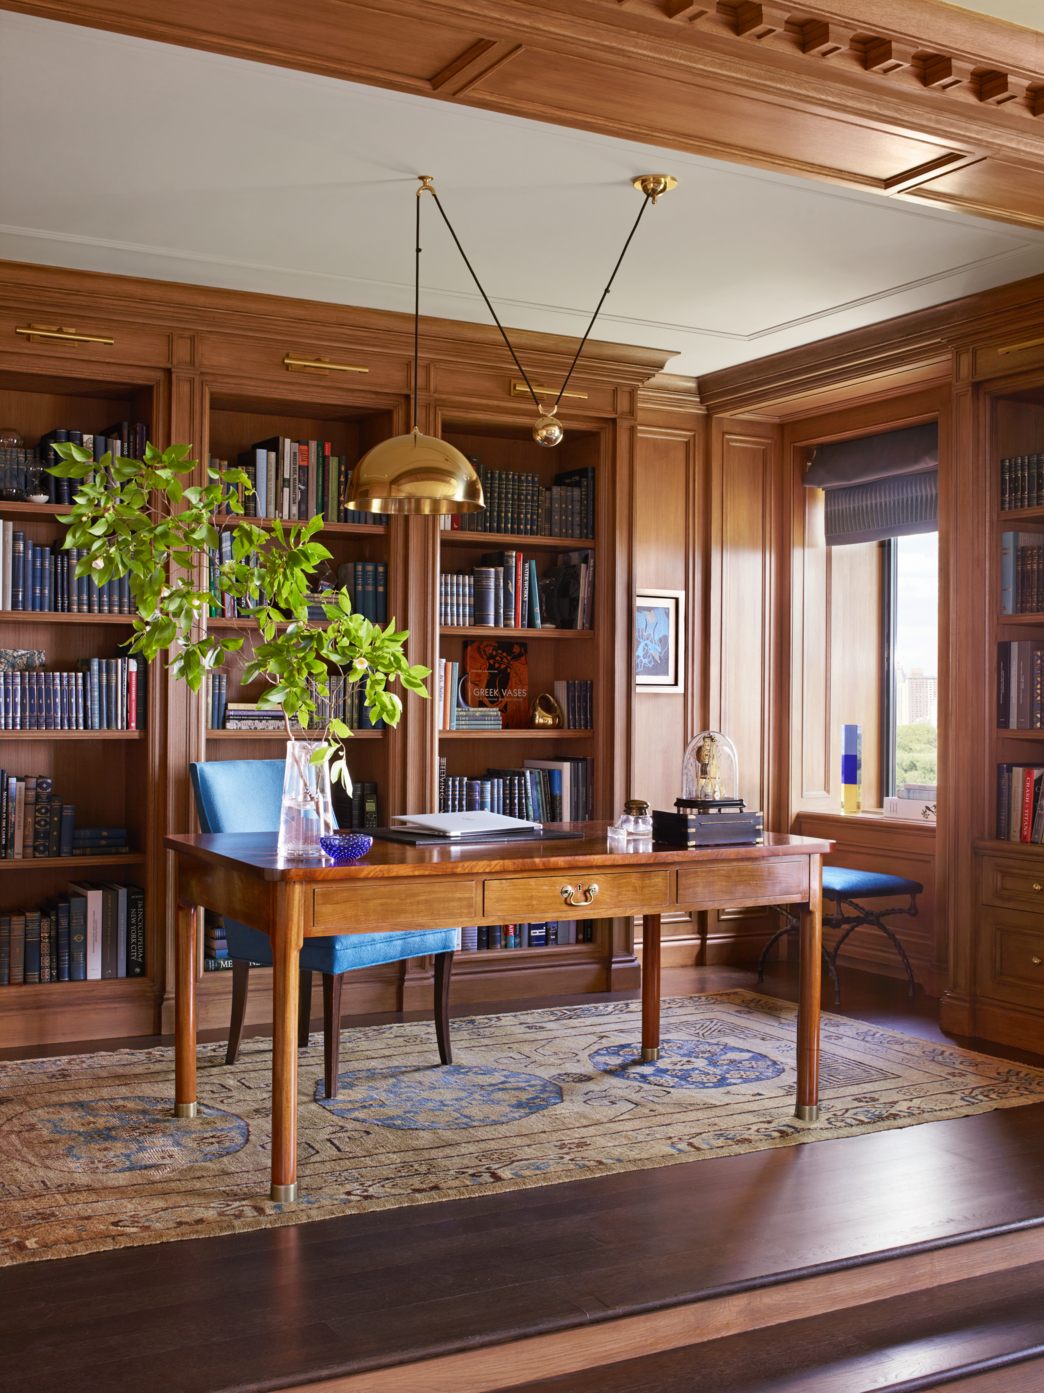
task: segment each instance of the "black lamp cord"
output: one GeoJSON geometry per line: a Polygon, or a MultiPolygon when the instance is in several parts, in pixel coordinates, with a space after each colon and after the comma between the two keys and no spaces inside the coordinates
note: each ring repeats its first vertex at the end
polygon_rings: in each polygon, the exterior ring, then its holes
{"type": "MultiPolygon", "coordinates": [[[[431,192],[442,217],[507,347],[509,352],[529,391],[539,412],[544,414],[544,408],[517,356],[494,308],[481,284],[439,199],[437,192],[430,186],[417,192],[431,192]]],[[[642,206],[578,348],[555,402],[556,409],[561,401],[583,349],[590,335],[602,307],[651,198],[651,194],[646,194],[642,206]]],[[[414,380],[414,425],[417,425],[417,363],[419,354],[418,343],[420,228],[420,199],[418,195],[417,204],[417,234],[415,292],[415,357],[414,380]]]]}

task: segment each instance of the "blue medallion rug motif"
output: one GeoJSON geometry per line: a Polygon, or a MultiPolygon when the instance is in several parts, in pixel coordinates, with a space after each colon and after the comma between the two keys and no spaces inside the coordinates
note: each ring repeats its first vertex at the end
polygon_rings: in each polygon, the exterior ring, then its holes
{"type": "Polygon", "coordinates": [[[321,1034],[299,1053],[299,1203],[286,1206],[269,1202],[271,1048],[266,1039],[246,1040],[235,1066],[224,1066],[224,1043],[199,1046],[199,1118],[173,1119],[173,1050],[166,1048],[0,1063],[0,1265],[514,1189],[936,1121],[1044,1100],[1044,1071],[828,1014],[822,1018],[821,1121],[811,1126],[794,1120],[796,1010],[789,1004],[739,990],[663,1001],[661,1059],[640,1063],[640,1003],[613,1001],[453,1020],[454,1065],[440,1067],[430,1022],[345,1030],[337,1098],[323,1098],[321,1034]]]}

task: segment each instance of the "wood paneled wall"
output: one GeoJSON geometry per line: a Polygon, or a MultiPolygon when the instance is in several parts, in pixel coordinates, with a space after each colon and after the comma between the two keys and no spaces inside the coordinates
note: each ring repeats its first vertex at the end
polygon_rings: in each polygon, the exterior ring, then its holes
{"type": "MultiPolygon", "coordinates": [[[[652,807],[670,810],[679,793],[682,757],[688,741],[702,728],[705,632],[703,606],[707,523],[703,416],[666,413],[640,403],[631,511],[634,587],[679,590],[685,594],[685,692],[658,694],[634,689],[632,711],[632,753],[630,781],[633,796],[647,800],[652,807]]],[[[664,917],[664,961],[672,965],[695,963],[702,943],[698,925],[688,913],[664,917]]],[[[641,923],[637,921],[636,951],[640,952],[641,923]]]]}

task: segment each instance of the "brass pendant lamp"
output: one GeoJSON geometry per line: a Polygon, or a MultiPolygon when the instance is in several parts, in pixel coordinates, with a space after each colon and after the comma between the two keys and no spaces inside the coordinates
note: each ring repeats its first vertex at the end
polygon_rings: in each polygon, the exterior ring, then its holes
{"type": "Polygon", "coordinates": [[[413,405],[413,428],[408,435],[396,436],[373,447],[353,470],[346,508],[358,512],[423,514],[446,514],[482,511],[486,505],[479,477],[466,457],[448,442],[420,433],[418,422],[420,220],[420,198],[425,192],[430,193],[540,413],[532,431],[536,443],[552,448],[563,440],[563,427],[554,417],[586,342],[648,204],[678,185],[673,176],[645,175],[631,181],[646,197],[585,333],[553,406],[545,406],[535,391],[434,190],[431,176],[420,176],[416,214],[413,405]]]}

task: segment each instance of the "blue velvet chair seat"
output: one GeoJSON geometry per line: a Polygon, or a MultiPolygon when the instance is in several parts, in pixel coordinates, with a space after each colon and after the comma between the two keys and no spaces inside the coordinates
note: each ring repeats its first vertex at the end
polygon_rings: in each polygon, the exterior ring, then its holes
{"type": "MultiPolygon", "coordinates": [[[[435,957],[435,1026],[442,1064],[451,1063],[448,1010],[450,975],[458,935],[455,927],[381,933],[347,934],[305,940],[300,954],[301,990],[299,1017],[299,1042],[306,1045],[310,1012],[312,971],[323,975],[325,1084],[327,1098],[336,1096],[339,1054],[341,982],[346,971],[431,955],[435,957]]],[[[201,830],[215,833],[278,832],[285,764],[283,760],[220,761],[189,765],[201,830]]],[[[232,1017],[226,1063],[234,1063],[244,1028],[250,964],[270,966],[274,960],[268,935],[226,916],[223,921],[233,970],[232,1017]]]]}
{"type": "MultiPolygon", "coordinates": [[[[333,974],[405,959],[456,950],[456,929],[437,929],[390,933],[357,934],[306,940],[300,955],[300,970],[333,974]]],[[[230,957],[270,967],[273,960],[268,935],[226,917],[224,921],[230,957]]]]}
{"type": "Polygon", "coordinates": [[[833,866],[824,866],[822,875],[823,895],[834,900],[878,898],[883,896],[914,895],[924,892],[922,884],[903,877],[833,866]]]}

